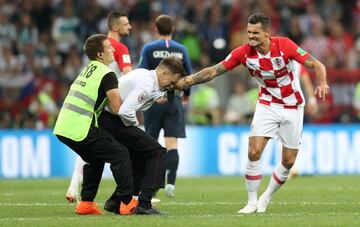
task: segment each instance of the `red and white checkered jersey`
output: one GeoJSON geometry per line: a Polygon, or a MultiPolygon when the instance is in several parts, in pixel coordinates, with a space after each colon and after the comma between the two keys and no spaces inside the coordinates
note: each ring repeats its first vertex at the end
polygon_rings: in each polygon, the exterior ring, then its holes
{"type": "Polygon", "coordinates": [[[233,50],[222,62],[226,69],[230,70],[239,65],[242,64],[246,67],[251,75],[255,78],[259,85],[259,102],[266,105],[283,108],[291,108],[295,109],[304,106],[304,97],[302,93],[298,77],[294,76],[293,69],[293,60],[303,64],[309,56],[307,52],[303,50],[291,40],[285,37],[272,37],[270,40],[270,51],[265,55],[258,53],[256,49],[247,43],[233,50]]]}
{"type": "Polygon", "coordinates": [[[114,61],[108,66],[113,70],[114,70],[117,76],[123,75],[123,69],[128,66],[132,66],[131,59],[129,53],[129,51],[126,45],[110,37],[108,37],[109,40],[111,44],[114,49],[114,61]]]}

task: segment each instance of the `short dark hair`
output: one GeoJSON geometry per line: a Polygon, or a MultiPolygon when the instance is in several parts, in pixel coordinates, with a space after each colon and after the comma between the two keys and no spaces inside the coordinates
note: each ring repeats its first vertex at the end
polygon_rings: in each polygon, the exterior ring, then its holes
{"type": "Polygon", "coordinates": [[[174,26],[174,22],[172,18],[170,16],[166,15],[162,14],[164,15],[159,15],[156,19],[155,23],[156,27],[157,28],[160,35],[171,35],[173,31],[174,26]]]}
{"type": "Polygon", "coordinates": [[[160,67],[164,67],[168,69],[170,71],[175,74],[179,74],[179,75],[181,78],[186,76],[187,75],[183,64],[181,60],[179,58],[172,56],[173,57],[169,57],[162,59],[160,63],[159,64],[160,67]]]}
{"type": "Polygon", "coordinates": [[[103,52],[104,50],[104,46],[103,42],[107,39],[107,36],[103,34],[95,34],[86,39],[84,46],[84,48],[83,48],[85,53],[90,60],[96,60],[97,54],[99,52],[103,52]]]}
{"type": "Polygon", "coordinates": [[[109,30],[116,24],[117,20],[121,17],[127,17],[127,16],[126,12],[122,11],[112,11],[108,14],[107,21],[107,25],[109,30]]]}
{"type": "Polygon", "coordinates": [[[257,13],[250,15],[248,19],[248,23],[253,24],[261,23],[262,27],[264,30],[269,28],[271,27],[271,23],[269,18],[265,15],[260,13],[257,13]]]}

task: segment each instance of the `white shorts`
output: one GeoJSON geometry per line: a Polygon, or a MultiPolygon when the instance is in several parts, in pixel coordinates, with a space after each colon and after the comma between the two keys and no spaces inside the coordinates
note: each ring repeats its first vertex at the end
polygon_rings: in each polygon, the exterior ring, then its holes
{"type": "Polygon", "coordinates": [[[275,138],[279,138],[282,143],[284,147],[292,149],[299,149],[301,142],[301,138],[303,127],[303,118],[304,112],[303,108],[297,109],[285,109],[274,107],[268,106],[258,103],[255,111],[251,126],[250,137],[255,136],[268,137],[275,138]]]}

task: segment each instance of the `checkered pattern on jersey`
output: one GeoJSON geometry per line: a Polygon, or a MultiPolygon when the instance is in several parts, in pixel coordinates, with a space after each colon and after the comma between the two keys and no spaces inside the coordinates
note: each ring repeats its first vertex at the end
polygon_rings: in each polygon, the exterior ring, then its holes
{"type": "Polygon", "coordinates": [[[260,86],[259,98],[259,102],[266,105],[276,106],[284,108],[297,108],[303,105],[304,101],[298,78],[294,77],[292,70],[292,64],[288,58],[274,45],[272,45],[270,50],[267,55],[262,55],[253,49],[246,57],[246,66],[251,75],[253,76],[260,86]]]}

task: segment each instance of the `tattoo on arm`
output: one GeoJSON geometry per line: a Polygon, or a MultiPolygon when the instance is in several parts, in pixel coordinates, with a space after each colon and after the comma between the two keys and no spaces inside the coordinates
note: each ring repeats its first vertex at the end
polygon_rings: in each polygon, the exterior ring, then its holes
{"type": "Polygon", "coordinates": [[[321,83],[327,83],[326,80],[326,69],[324,65],[316,59],[314,57],[310,56],[309,56],[304,63],[304,65],[310,68],[315,70],[316,77],[318,78],[320,84],[321,83]]]}
{"type": "Polygon", "coordinates": [[[218,63],[220,64],[215,65],[216,73],[217,75],[215,76],[217,76],[227,71],[227,70],[223,64],[222,63],[218,63]]]}
{"type": "Polygon", "coordinates": [[[314,69],[314,63],[316,60],[314,57],[310,56],[305,60],[304,65],[312,69],[314,69]]]}
{"type": "Polygon", "coordinates": [[[223,64],[222,63],[218,63],[217,65],[210,67],[204,69],[194,75],[193,78],[194,84],[204,83],[213,79],[218,76],[227,71],[227,70],[223,64]]]}

